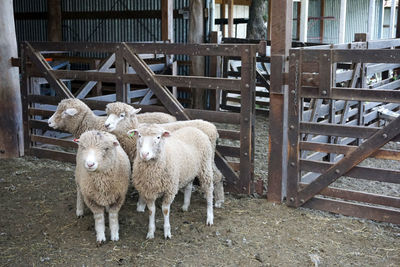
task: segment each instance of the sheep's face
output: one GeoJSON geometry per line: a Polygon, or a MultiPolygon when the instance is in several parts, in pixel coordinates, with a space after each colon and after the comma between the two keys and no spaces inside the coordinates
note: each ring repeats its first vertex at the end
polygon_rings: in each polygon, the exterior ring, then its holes
{"type": "Polygon", "coordinates": [[[68,121],[74,119],[76,122],[80,118],[84,116],[88,108],[84,103],[77,99],[67,99],[61,101],[58,106],[56,111],[48,120],[48,124],[51,128],[65,130],[69,130],[71,129],[66,129],[68,121]]]}
{"type": "Polygon", "coordinates": [[[109,168],[113,166],[113,162],[116,158],[116,148],[119,144],[116,138],[112,135],[105,132],[97,131],[88,131],[81,135],[80,139],[75,141],[79,143],[78,154],[80,155],[80,159],[79,164],[83,164],[85,169],[90,172],[101,171],[109,168]]]}
{"type": "Polygon", "coordinates": [[[137,152],[140,159],[144,161],[148,161],[153,159],[157,159],[163,149],[164,145],[165,138],[169,137],[171,135],[170,132],[165,130],[160,127],[155,127],[151,128],[141,128],[129,131],[128,134],[133,135],[137,137],[137,152]]]}
{"type": "Polygon", "coordinates": [[[105,125],[106,129],[110,132],[112,132],[116,129],[118,125],[120,125],[129,120],[131,119],[129,118],[135,117],[137,113],[141,111],[141,109],[136,109],[124,103],[117,102],[115,103],[111,103],[107,105],[106,110],[107,116],[107,120],[105,121],[105,125]]]}

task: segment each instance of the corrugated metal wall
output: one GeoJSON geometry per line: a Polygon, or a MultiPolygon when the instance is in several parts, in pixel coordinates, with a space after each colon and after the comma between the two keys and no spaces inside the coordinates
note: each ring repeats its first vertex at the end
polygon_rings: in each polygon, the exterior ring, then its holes
{"type": "MultiPolygon", "coordinates": [[[[113,41],[117,42],[122,41],[130,42],[141,41],[157,41],[161,40],[161,19],[81,19],[77,20],[63,20],[63,41],[88,41],[99,42],[104,41],[109,42],[113,41]]],[[[160,0],[84,0],[64,0],[62,3],[62,11],[71,12],[111,11],[140,10],[160,10],[160,0]]],[[[16,27],[17,38],[18,42],[26,40],[31,41],[47,41],[47,20],[16,20],[16,27]]],[[[47,12],[47,0],[14,0],[14,8],[15,12],[47,12]]],[[[186,42],[188,27],[188,20],[180,18],[174,18],[174,34],[175,42],[186,42]]],[[[190,0],[174,0],[174,9],[181,9],[188,6],[190,0]]]]}

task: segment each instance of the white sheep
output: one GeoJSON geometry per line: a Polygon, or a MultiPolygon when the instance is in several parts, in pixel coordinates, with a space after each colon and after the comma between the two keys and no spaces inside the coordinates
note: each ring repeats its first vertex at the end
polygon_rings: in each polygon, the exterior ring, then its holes
{"type": "MultiPolygon", "coordinates": [[[[191,185],[196,176],[198,177],[202,188],[204,190],[207,202],[207,216],[206,225],[213,225],[213,180],[212,165],[214,152],[209,139],[203,132],[196,128],[192,127],[187,127],[177,130],[172,133],[155,124],[142,124],[136,129],[129,131],[129,134],[134,134],[137,138],[137,155],[133,164],[132,183],[139,192],[140,196],[145,200],[149,211],[149,226],[147,235],[147,239],[154,239],[155,225],[155,200],[159,197],[163,195],[162,209],[164,216],[164,238],[171,238],[169,217],[170,213],[170,206],[179,189],[185,187],[191,189],[191,185]]],[[[185,194],[184,203],[184,207],[189,205],[188,200],[185,194]]]]}
{"type": "Polygon", "coordinates": [[[118,213],[125,200],[125,197],[128,189],[131,172],[131,166],[128,156],[121,147],[115,136],[107,132],[91,130],[82,134],[79,140],[76,140],[79,145],[76,160],[76,165],[75,176],[77,187],[77,206],[76,213],[78,217],[82,216],[84,207],[83,200],[94,215],[96,235],[97,242],[100,244],[106,240],[105,235],[105,229],[104,208],[108,209],[109,215],[109,222],[112,241],[119,241],[119,233],[118,213]]]}
{"type": "MultiPolygon", "coordinates": [[[[125,134],[128,130],[137,128],[141,122],[137,114],[141,109],[136,109],[127,104],[119,102],[107,104],[106,112],[107,114],[106,126],[109,131],[116,135],[122,146],[130,157],[132,163],[136,155],[136,138],[131,138],[125,134]]],[[[169,131],[174,131],[184,127],[194,127],[204,132],[209,138],[215,152],[216,143],[218,138],[218,131],[214,124],[203,120],[189,120],[187,121],[179,121],[160,124],[160,126],[169,131]]],[[[213,167],[215,191],[214,190],[215,198],[215,207],[220,208],[224,201],[223,176],[214,163],[213,162],[213,167]]],[[[137,211],[144,211],[145,203],[140,204],[138,203],[137,211]]]]}

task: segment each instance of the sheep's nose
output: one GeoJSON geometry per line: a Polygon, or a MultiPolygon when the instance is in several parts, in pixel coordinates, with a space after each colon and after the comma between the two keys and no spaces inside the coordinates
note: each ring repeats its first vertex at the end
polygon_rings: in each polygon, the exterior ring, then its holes
{"type": "Polygon", "coordinates": [[[109,128],[110,124],[111,123],[106,123],[105,126],[107,128],[109,128]]]}
{"type": "Polygon", "coordinates": [[[87,166],[90,168],[94,166],[95,165],[94,162],[87,162],[87,166]]]}
{"type": "Polygon", "coordinates": [[[141,153],[143,158],[146,159],[148,157],[149,153],[150,152],[143,152],[141,153]]]}

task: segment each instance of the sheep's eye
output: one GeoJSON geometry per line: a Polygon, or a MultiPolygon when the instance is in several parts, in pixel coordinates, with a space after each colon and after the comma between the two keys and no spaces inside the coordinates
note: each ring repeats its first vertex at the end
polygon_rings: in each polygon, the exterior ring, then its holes
{"type": "Polygon", "coordinates": [[[106,153],[109,149],[110,148],[104,148],[104,150],[106,153]]]}
{"type": "Polygon", "coordinates": [[[157,136],[158,141],[161,137],[159,136],[157,136]]]}
{"type": "Polygon", "coordinates": [[[120,118],[124,118],[125,116],[124,112],[123,114],[122,112],[120,115],[120,118]]]}

